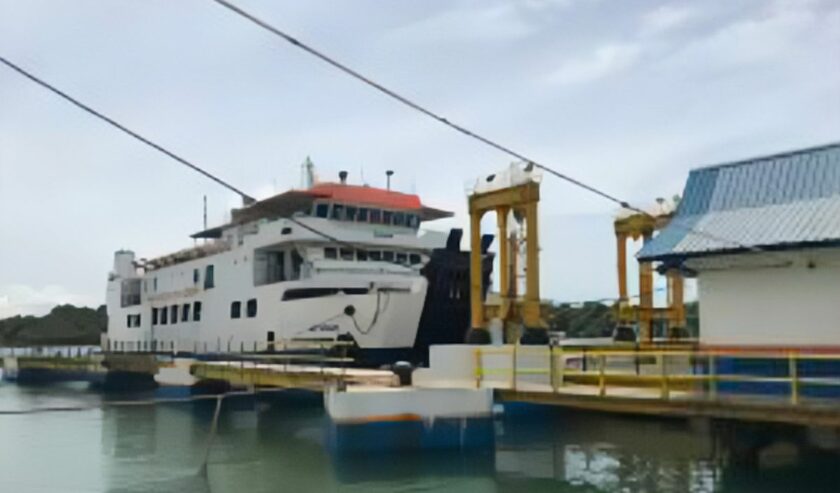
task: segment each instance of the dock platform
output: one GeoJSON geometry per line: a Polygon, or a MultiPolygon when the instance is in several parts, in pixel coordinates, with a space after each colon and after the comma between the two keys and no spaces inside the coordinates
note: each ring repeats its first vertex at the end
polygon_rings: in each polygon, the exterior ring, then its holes
{"type": "Polygon", "coordinates": [[[398,385],[398,378],[392,371],[372,369],[331,367],[322,365],[282,363],[268,363],[252,361],[210,361],[191,364],[190,372],[196,379],[225,381],[234,386],[245,387],[266,387],[313,390],[320,391],[326,387],[340,382],[344,384],[389,387],[398,385]]]}

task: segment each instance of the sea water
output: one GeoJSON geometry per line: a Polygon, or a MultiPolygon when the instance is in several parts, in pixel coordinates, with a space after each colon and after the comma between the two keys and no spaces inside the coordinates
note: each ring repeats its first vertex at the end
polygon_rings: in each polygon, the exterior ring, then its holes
{"type": "Polygon", "coordinates": [[[223,400],[217,434],[210,444],[206,474],[201,473],[215,401],[141,406],[101,406],[106,401],[150,398],[151,394],[104,395],[79,384],[26,386],[4,383],[0,385],[0,412],[48,407],[89,407],[85,410],[19,414],[0,414],[0,492],[345,492],[517,492],[737,492],[840,491],[840,462],[835,455],[806,456],[797,464],[768,469],[737,465],[709,433],[697,430],[684,421],[631,418],[549,408],[511,406],[494,421],[495,444],[490,448],[467,452],[395,452],[335,456],[326,445],[328,426],[320,396],[295,393],[223,400]]]}

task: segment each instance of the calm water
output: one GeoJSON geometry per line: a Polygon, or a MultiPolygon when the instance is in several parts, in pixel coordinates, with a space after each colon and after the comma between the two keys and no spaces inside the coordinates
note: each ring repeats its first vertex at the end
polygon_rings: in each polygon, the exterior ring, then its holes
{"type": "MultiPolygon", "coordinates": [[[[0,492],[271,492],[278,491],[419,492],[442,491],[472,492],[703,491],[771,492],[778,491],[840,491],[840,462],[835,456],[808,458],[803,465],[760,471],[730,467],[708,437],[680,423],[586,415],[553,410],[497,420],[495,450],[472,454],[432,453],[417,455],[400,453],[336,459],[323,448],[326,422],[318,400],[290,396],[273,398],[271,404],[242,400],[225,404],[218,435],[212,447],[207,478],[198,475],[212,413],[212,402],[29,415],[0,415],[0,492]]],[[[23,409],[41,406],[97,403],[104,397],[81,386],[22,387],[0,383],[0,410],[23,409]]]]}

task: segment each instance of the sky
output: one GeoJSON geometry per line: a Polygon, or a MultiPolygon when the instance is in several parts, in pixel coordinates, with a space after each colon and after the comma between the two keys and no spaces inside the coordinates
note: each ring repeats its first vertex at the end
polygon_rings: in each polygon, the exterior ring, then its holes
{"type": "MultiPolygon", "coordinates": [[[[308,2],[236,0],[237,4],[386,85],[460,123],[574,177],[639,205],[680,193],[691,168],[840,140],[840,2],[833,0],[709,0],[680,3],[645,0],[400,1],[308,2]]],[[[0,54],[80,99],[259,198],[300,185],[300,163],[310,155],[324,180],[348,169],[351,181],[384,186],[385,170],[394,169],[393,188],[418,193],[426,204],[455,211],[455,217],[426,225],[441,230],[466,225],[466,190],[477,178],[506,167],[512,159],[401,106],[208,0],[77,0],[72,2],[0,0],[0,54]]],[[[127,247],[147,258],[191,245],[188,235],[202,228],[202,196],[207,195],[210,224],[222,223],[237,196],[84,113],[0,65],[0,316],[44,313],[57,303],[102,305],[114,250],[127,247]]],[[[542,296],[564,302],[616,297],[615,248],[611,222],[616,205],[547,175],[542,182],[541,223],[542,296]]]]}

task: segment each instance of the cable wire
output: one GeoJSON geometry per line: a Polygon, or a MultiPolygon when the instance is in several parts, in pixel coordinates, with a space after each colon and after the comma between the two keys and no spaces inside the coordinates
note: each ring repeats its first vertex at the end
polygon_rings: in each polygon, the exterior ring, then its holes
{"type": "Polygon", "coordinates": [[[23,76],[64,99],[79,108],[118,129],[134,138],[208,178],[241,196],[245,204],[254,203],[255,199],[231,184],[208,172],[171,151],[130,129],[124,125],[85,104],[12,62],[0,55],[0,62],[23,76]]]}
{"type": "MultiPolygon", "coordinates": [[[[225,0],[212,0],[310,54],[405,105],[467,136],[520,160],[531,164],[559,178],[617,204],[624,208],[653,218],[650,213],[615,196],[532,159],[519,152],[474,132],[459,124],[455,123],[384,86],[304,43],[268,23],[225,0]]],[[[35,83],[59,96],[79,108],[206,177],[241,196],[245,204],[255,204],[256,200],[238,188],[134,131],[122,124],[85,104],[0,55],[0,62],[35,83]]],[[[723,243],[728,243],[750,251],[763,252],[769,251],[759,247],[720,237],[689,226],[679,225],[679,220],[675,220],[670,223],[689,232],[723,243]]],[[[288,218],[299,225],[330,240],[343,244],[349,244],[292,219],[288,218]]]]}
{"type": "Polygon", "coordinates": [[[116,407],[141,407],[154,406],[162,404],[171,404],[215,400],[227,397],[248,396],[254,396],[261,393],[278,392],[286,389],[277,389],[256,388],[246,391],[231,391],[218,394],[200,394],[183,397],[160,398],[129,400],[103,400],[89,404],[45,406],[23,409],[0,409],[0,416],[38,414],[56,412],[68,412],[83,411],[116,407]]]}
{"type": "Polygon", "coordinates": [[[263,20],[235,5],[225,0],[213,0],[213,1],[283,39],[306,52],[397,101],[461,133],[522,161],[529,163],[574,185],[596,194],[625,208],[646,214],[643,210],[635,208],[627,202],[615,196],[561,172],[539,163],[523,154],[473,131],[440,115],[388,88],[292,36],[263,20]]]}
{"type": "MultiPolygon", "coordinates": [[[[652,214],[614,195],[543,164],[507,146],[483,136],[451,120],[390,89],[296,38],[264,20],[226,0],[211,0],[267,31],[283,39],[289,43],[404,105],[453,129],[460,133],[513,157],[530,164],[569,183],[617,204],[621,207],[654,218],[652,214]]],[[[759,252],[769,251],[754,245],[749,245],[702,231],[690,226],[678,224],[678,220],[670,222],[677,227],[718,242],[731,244],[750,251],[759,252]]]]}

